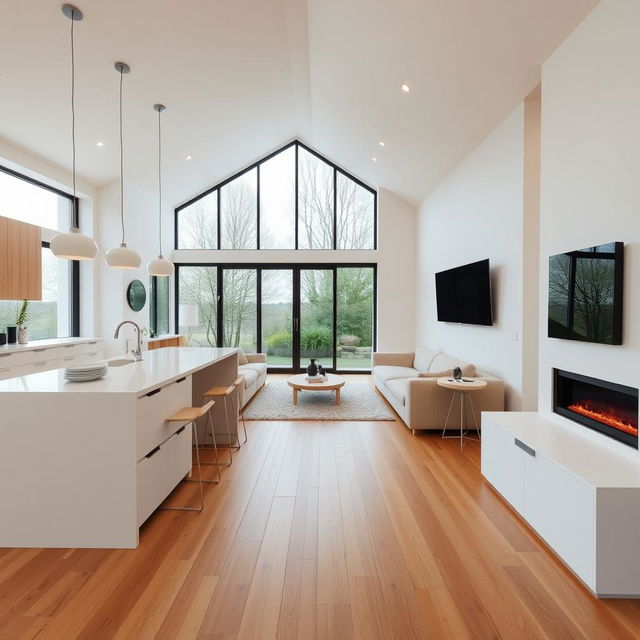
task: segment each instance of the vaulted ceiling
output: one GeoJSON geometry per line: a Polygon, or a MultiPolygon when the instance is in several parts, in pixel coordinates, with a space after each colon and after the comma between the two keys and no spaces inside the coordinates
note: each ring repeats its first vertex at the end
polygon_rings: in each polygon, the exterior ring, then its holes
{"type": "MultiPolygon", "coordinates": [[[[540,66],[598,0],[292,0],[181,0],[76,0],[86,18],[76,25],[78,172],[98,187],[118,177],[118,75],[112,64],[122,59],[133,69],[124,79],[125,171],[128,178],[149,189],[155,189],[157,115],[151,108],[156,101],[167,104],[164,124],[166,193],[170,203],[177,204],[293,137],[299,137],[374,186],[383,186],[417,203],[540,81],[540,66]],[[402,82],[411,86],[408,94],[399,89],[402,82]]],[[[61,2],[0,0],[0,138],[65,167],[70,167],[69,64],[69,21],[61,14],[61,2]]]]}

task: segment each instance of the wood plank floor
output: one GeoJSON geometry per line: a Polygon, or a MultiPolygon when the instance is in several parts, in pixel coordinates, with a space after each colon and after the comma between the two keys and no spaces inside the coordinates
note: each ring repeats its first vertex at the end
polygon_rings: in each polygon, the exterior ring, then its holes
{"type": "MultiPolygon", "coordinates": [[[[144,525],[138,550],[0,550],[0,639],[132,639],[356,639],[465,638],[629,640],[640,637],[640,602],[629,600],[598,601],[580,584],[484,482],[479,471],[479,444],[471,441],[461,453],[456,440],[441,440],[436,433],[414,436],[399,422],[249,422],[249,441],[234,458],[233,466],[224,470],[222,485],[206,485],[206,510],[201,514],[159,511],[144,525]]],[[[182,484],[169,500],[197,500],[197,484],[182,484]]]]}

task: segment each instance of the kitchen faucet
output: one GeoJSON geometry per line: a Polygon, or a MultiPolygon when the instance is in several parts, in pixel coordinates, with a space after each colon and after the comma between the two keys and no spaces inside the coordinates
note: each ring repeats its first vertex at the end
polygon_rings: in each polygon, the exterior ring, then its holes
{"type": "Polygon", "coordinates": [[[121,327],[126,324],[130,324],[134,326],[137,332],[137,348],[134,350],[132,350],[132,355],[133,353],[136,362],[142,361],[141,340],[141,332],[140,328],[138,324],[134,322],[129,320],[125,320],[120,323],[115,330],[114,339],[118,339],[119,332],[121,327]]]}

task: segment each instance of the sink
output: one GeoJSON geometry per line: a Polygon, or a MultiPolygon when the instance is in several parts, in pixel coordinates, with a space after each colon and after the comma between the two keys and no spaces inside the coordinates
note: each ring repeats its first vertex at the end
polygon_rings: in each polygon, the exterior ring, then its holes
{"type": "Polygon", "coordinates": [[[127,357],[121,357],[119,358],[114,358],[107,361],[108,367],[119,367],[133,363],[135,363],[135,359],[127,357]]]}

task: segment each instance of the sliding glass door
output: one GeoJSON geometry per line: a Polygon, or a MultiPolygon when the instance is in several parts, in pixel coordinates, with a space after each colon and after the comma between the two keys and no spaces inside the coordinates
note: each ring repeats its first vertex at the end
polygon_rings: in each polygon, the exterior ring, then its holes
{"type": "Polygon", "coordinates": [[[313,357],[329,371],[365,371],[371,369],[371,356],[375,343],[376,265],[220,265],[177,265],[176,292],[176,325],[193,346],[220,346],[241,347],[248,353],[266,353],[269,369],[287,371],[301,371],[313,357]]]}

